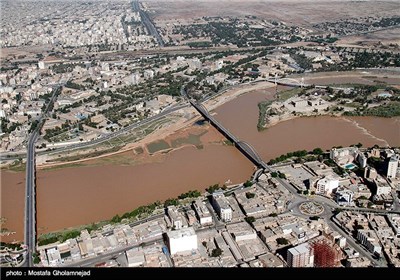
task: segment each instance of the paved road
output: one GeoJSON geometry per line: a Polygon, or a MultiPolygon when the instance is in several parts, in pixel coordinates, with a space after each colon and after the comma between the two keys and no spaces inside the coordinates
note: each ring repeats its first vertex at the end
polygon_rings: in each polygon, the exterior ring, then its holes
{"type": "Polygon", "coordinates": [[[47,106],[39,119],[39,123],[36,128],[31,134],[28,141],[27,153],[26,170],[26,178],[25,201],[25,227],[24,238],[25,244],[27,248],[26,256],[24,266],[31,267],[33,266],[33,255],[36,251],[36,203],[35,180],[35,143],[39,135],[39,132],[45,121],[44,117],[52,106],[58,94],[61,87],[56,88],[58,89],[53,89],[53,94],[47,106]]]}
{"type": "Polygon", "coordinates": [[[331,220],[333,219],[326,219],[326,221],[329,227],[341,234],[342,236],[346,237],[346,242],[351,246],[364,257],[371,261],[372,264],[377,267],[387,267],[387,262],[386,264],[382,257],[379,262],[373,258],[371,253],[369,252],[357,242],[349,234],[342,230],[340,226],[336,225],[337,224],[331,220]]]}
{"type": "MultiPolygon", "coordinates": [[[[181,109],[190,106],[186,104],[178,104],[169,108],[158,114],[154,116],[148,118],[142,121],[135,123],[123,128],[118,131],[114,132],[93,140],[89,142],[80,143],[53,149],[44,151],[38,152],[38,155],[48,154],[65,151],[70,151],[89,147],[94,146],[113,139],[126,133],[131,130],[161,119],[172,113],[181,109]]],[[[21,154],[17,153],[13,154],[9,153],[8,154],[4,154],[0,156],[0,160],[7,160],[21,156],[21,154]]]]}
{"type": "Polygon", "coordinates": [[[24,237],[27,248],[27,256],[25,265],[32,268],[33,260],[32,255],[35,251],[36,239],[36,222],[35,187],[35,143],[37,139],[38,135],[36,130],[31,136],[28,143],[28,150],[26,166],[26,191],[25,200],[26,198],[25,207],[25,235],[24,237]]]}
{"type": "Polygon", "coordinates": [[[164,42],[147,13],[140,8],[140,5],[138,0],[136,0],[132,2],[132,7],[134,11],[139,12],[142,22],[148,31],[150,35],[154,36],[156,38],[157,42],[160,47],[164,47],[164,42]]]}
{"type": "Polygon", "coordinates": [[[69,262],[61,265],[58,267],[92,267],[97,264],[104,262],[111,259],[112,258],[117,257],[122,253],[129,249],[143,247],[147,245],[153,244],[156,242],[162,242],[162,237],[158,237],[156,238],[150,239],[145,242],[139,244],[131,245],[126,245],[106,253],[93,257],[74,262],[69,262]]]}

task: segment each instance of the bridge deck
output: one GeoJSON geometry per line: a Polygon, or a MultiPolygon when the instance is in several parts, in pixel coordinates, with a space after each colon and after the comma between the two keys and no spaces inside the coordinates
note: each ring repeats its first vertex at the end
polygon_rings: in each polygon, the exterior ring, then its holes
{"type": "Polygon", "coordinates": [[[248,158],[259,167],[264,169],[268,169],[267,165],[262,159],[251,145],[246,142],[239,139],[234,135],[219,122],[215,118],[209,114],[208,110],[203,105],[196,102],[192,100],[189,100],[190,104],[208,121],[222,133],[228,140],[232,141],[239,150],[248,158]]]}

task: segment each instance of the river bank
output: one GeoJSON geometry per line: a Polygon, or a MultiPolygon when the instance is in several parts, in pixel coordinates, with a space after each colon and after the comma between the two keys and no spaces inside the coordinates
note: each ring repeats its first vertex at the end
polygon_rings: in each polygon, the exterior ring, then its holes
{"type": "MultiPolygon", "coordinates": [[[[172,127],[168,126],[155,131],[141,141],[126,145],[127,149],[111,155],[82,160],[68,165],[68,162],[47,169],[39,168],[37,174],[38,233],[42,234],[109,219],[118,214],[122,214],[143,205],[174,197],[189,190],[197,189],[203,191],[207,186],[218,183],[235,184],[247,180],[254,171],[254,165],[245,158],[235,147],[227,145],[223,136],[211,126],[200,121],[201,117],[190,108],[176,116],[183,121],[172,127]],[[148,147],[151,143],[155,144],[150,152],[148,147]],[[168,144],[157,145],[158,141],[163,141],[168,144]]],[[[243,87],[228,93],[221,101],[213,100],[206,101],[206,106],[218,120],[235,135],[254,146],[265,161],[276,157],[289,151],[308,150],[318,147],[325,149],[340,145],[345,146],[361,142],[364,146],[385,145],[400,146],[400,118],[387,119],[368,117],[330,117],[326,116],[297,118],[281,122],[260,133],[257,129],[258,110],[257,104],[273,97],[275,90],[273,85],[266,88],[256,83],[257,88],[243,87]]],[[[2,226],[16,233],[1,239],[7,242],[23,239],[23,220],[25,181],[25,172],[14,173],[2,171],[1,182],[1,217],[6,219],[2,226]]]]}

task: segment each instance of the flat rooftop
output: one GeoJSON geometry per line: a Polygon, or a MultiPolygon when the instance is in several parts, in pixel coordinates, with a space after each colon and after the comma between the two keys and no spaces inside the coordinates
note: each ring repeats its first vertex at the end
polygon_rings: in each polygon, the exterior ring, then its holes
{"type": "Polygon", "coordinates": [[[196,234],[193,228],[191,227],[187,228],[184,228],[179,230],[175,230],[173,231],[167,232],[168,237],[171,239],[177,239],[185,237],[192,236],[196,235],[196,234]]]}

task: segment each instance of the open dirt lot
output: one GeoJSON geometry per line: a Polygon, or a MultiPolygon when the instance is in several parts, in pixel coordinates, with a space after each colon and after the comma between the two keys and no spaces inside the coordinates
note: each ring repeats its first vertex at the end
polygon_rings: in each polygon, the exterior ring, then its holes
{"type": "Polygon", "coordinates": [[[316,23],[354,17],[381,16],[390,16],[397,15],[400,8],[400,2],[395,0],[375,1],[323,0],[316,1],[306,0],[252,0],[248,1],[228,0],[217,1],[211,0],[146,0],[145,3],[154,16],[156,21],[198,18],[204,16],[241,16],[252,15],[270,20],[278,20],[283,21],[289,24],[297,24],[306,26],[316,23]]]}
{"type": "Polygon", "coordinates": [[[365,34],[350,36],[343,37],[339,39],[336,43],[336,45],[340,46],[363,45],[372,45],[380,43],[384,45],[395,44],[400,45],[400,28],[390,28],[392,29],[381,30],[365,34]]]}

